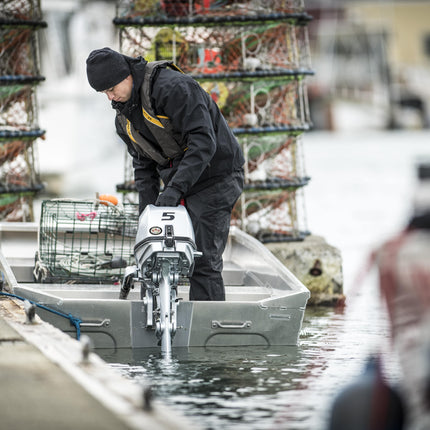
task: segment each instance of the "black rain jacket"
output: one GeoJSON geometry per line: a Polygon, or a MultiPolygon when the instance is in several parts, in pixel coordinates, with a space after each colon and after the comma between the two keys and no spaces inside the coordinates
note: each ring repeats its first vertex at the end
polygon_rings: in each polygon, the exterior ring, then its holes
{"type": "MultiPolygon", "coordinates": [[[[183,153],[172,159],[168,165],[163,167],[152,160],[137,153],[132,144],[127,133],[116,120],[117,133],[127,145],[128,151],[133,158],[133,165],[135,172],[135,184],[139,193],[141,210],[148,204],[154,204],[160,189],[160,177],[165,186],[171,186],[179,190],[185,198],[215,183],[220,179],[243,167],[244,161],[242,150],[215,102],[205,90],[191,77],[168,68],[161,68],[155,77],[151,94],[152,107],[157,115],[167,116],[171,122],[175,141],[189,148],[183,153]]],[[[125,56],[130,66],[134,84],[130,100],[125,103],[112,102],[112,107],[119,110],[148,141],[158,144],[145,123],[140,102],[140,86],[142,85],[146,62],[142,57],[134,58],[125,56]]]]}

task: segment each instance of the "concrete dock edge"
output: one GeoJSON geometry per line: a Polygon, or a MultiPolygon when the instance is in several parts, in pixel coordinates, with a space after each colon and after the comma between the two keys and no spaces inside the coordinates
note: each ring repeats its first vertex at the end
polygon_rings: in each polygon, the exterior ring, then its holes
{"type": "Polygon", "coordinates": [[[84,356],[82,343],[74,339],[37,317],[35,323],[28,325],[22,302],[3,297],[0,301],[0,384],[2,395],[0,402],[1,427],[9,430],[34,429],[50,430],[83,428],[87,430],[123,430],[147,429],[156,430],[191,429],[196,428],[178,413],[169,409],[158,401],[153,401],[149,410],[144,409],[143,387],[121,375],[94,353],[84,356]]]}

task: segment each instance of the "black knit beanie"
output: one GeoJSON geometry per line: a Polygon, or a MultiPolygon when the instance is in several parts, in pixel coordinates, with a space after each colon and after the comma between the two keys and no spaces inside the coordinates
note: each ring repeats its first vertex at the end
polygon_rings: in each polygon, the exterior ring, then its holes
{"type": "Polygon", "coordinates": [[[131,72],[128,64],[123,55],[107,47],[95,50],[90,53],[86,61],[87,67],[87,75],[89,84],[97,91],[102,91],[113,87],[125,79],[131,72]]]}

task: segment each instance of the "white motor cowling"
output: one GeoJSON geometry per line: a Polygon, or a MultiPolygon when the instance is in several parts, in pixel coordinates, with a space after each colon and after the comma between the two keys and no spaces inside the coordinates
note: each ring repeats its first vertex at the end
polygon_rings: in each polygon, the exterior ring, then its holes
{"type": "MultiPolygon", "coordinates": [[[[148,205],[140,216],[134,252],[139,275],[138,279],[141,285],[141,295],[146,307],[147,327],[154,327],[156,335],[160,339],[162,352],[168,354],[171,350],[172,339],[176,332],[178,299],[177,298],[177,286],[181,276],[186,277],[191,276],[194,268],[194,258],[202,254],[196,250],[193,226],[185,206],[169,207],[157,207],[153,205],[148,205]]],[[[124,284],[123,289],[128,287],[124,284]]]]}
{"type": "Polygon", "coordinates": [[[183,206],[171,207],[159,207],[152,205],[148,205],[140,216],[134,252],[137,265],[144,277],[151,277],[151,274],[159,271],[160,261],[168,259],[171,265],[171,270],[181,276],[191,276],[194,268],[194,257],[201,255],[196,249],[194,232],[191,220],[185,207],[183,206]]]}

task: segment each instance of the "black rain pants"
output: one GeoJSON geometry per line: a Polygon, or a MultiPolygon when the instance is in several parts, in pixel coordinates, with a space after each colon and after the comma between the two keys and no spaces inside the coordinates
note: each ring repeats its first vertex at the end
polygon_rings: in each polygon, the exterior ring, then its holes
{"type": "Polygon", "coordinates": [[[186,198],[185,203],[193,225],[197,250],[204,254],[200,257],[196,257],[194,271],[190,279],[190,300],[225,301],[225,290],[222,276],[223,264],[222,256],[228,239],[232,210],[243,189],[244,179],[243,169],[234,172],[220,181],[186,198]]]}

